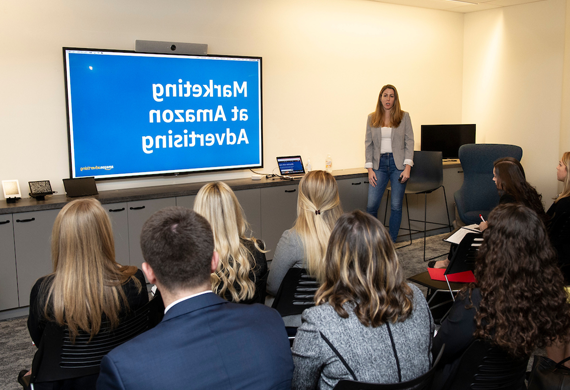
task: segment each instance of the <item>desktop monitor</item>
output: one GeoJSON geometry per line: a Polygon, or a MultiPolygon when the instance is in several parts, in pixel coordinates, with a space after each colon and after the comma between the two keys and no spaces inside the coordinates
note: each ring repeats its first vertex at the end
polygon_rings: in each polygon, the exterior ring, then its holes
{"type": "Polygon", "coordinates": [[[458,159],[458,151],[461,146],[465,144],[475,143],[476,131],[476,124],[440,124],[436,125],[421,125],[421,151],[441,151],[443,159],[458,159]]]}

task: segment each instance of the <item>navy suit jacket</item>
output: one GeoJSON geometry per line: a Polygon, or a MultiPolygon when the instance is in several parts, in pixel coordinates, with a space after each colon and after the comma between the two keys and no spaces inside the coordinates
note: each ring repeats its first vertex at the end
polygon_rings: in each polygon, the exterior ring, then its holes
{"type": "Polygon", "coordinates": [[[96,389],[169,389],[180,388],[205,389],[290,389],[293,370],[293,363],[287,335],[282,319],[275,310],[259,304],[248,305],[229,303],[213,293],[207,293],[178,303],[168,310],[160,324],[113,350],[103,359],[96,389]]]}

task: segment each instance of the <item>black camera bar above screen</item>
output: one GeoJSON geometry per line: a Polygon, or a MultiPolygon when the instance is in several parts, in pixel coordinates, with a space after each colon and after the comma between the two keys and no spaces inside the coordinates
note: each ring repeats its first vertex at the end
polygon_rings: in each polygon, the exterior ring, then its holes
{"type": "Polygon", "coordinates": [[[111,179],[141,176],[256,168],[263,167],[261,57],[249,57],[206,55],[154,54],[136,52],[93,49],[63,48],[65,74],[71,178],[90,177],[97,179],[111,179]]]}
{"type": "Polygon", "coordinates": [[[463,145],[475,143],[476,135],[476,124],[441,124],[437,125],[421,125],[421,151],[441,151],[443,159],[458,159],[458,149],[463,145]]]}

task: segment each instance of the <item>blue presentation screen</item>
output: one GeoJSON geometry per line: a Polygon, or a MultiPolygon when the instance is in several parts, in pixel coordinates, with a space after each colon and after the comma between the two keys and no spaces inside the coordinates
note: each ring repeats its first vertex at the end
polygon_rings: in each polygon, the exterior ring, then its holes
{"type": "Polygon", "coordinates": [[[71,178],[94,176],[98,179],[187,172],[253,168],[262,166],[261,57],[194,56],[153,54],[101,50],[64,48],[71,178]]]}

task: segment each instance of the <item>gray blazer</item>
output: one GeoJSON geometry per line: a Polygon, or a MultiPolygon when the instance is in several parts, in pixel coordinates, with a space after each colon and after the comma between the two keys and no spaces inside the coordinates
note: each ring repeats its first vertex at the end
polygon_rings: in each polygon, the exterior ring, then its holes
{"type": "MultiPolygon", "coordinates": [[[[346,319],[341,318],[328,303],[308,309],[303,312],[303,324],[298,330],[292,350],[295,367],[292,386],[293,389],[332,389],[340,379],[354,379],[331,348],[320,335],[320,331],[340,353],[354,372],[358,381],[378,383],[398,383],[397,366],[386,324],[376,328],[368,327],[361,324],[348,304],[344,306],[350,316],[346,319]]],[[[409,285],[413,292],[413,313],[406,321],[390,325],[401,368],[402,381],[411,380],[429,371],[431,358],[431,342],[433,323],[426,300],[420,290],[415,285],[409,285]]]]}
{"type": "MultiPolygon", "coordinates": [[[[414,154],[414,136],[409,113],[405,111],[404,116],[398,128],[393,128],[391,137],[392,143],[392,151],[395,164],[398,170],[404,170],[404,160],[413,160],[414,154]]],[[[379,168],[381,144],[382,136],[380,127],[371,127],[372,113],[368,115],[365,142],[365,153],[366,163],[372,163],[372,167],[376,170],[379,168]]]]}

